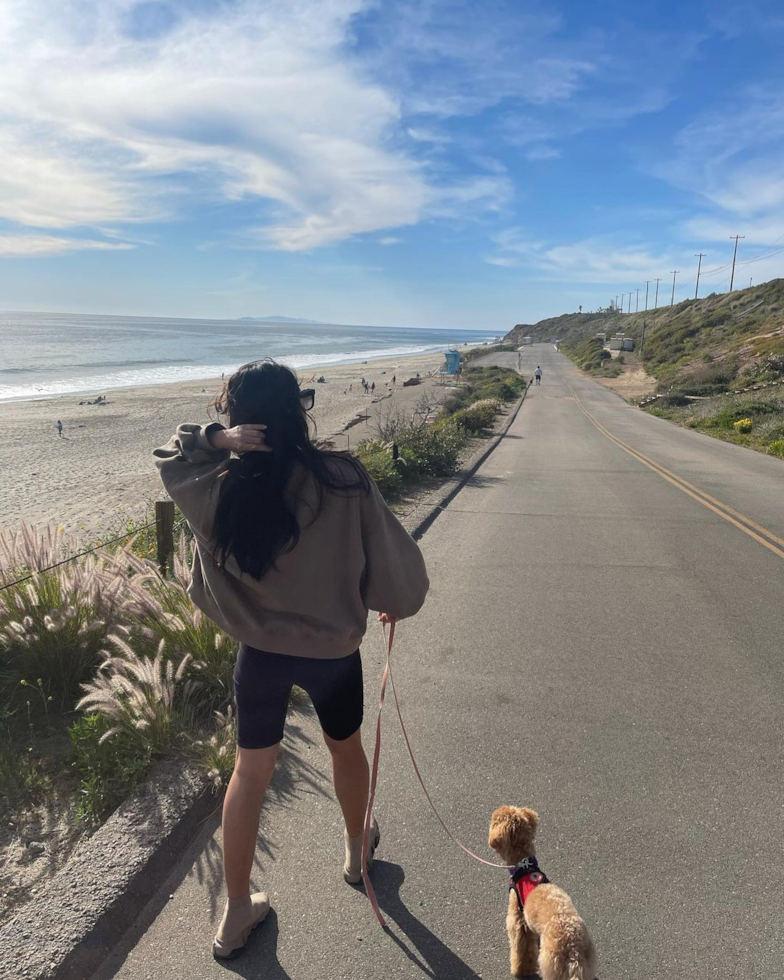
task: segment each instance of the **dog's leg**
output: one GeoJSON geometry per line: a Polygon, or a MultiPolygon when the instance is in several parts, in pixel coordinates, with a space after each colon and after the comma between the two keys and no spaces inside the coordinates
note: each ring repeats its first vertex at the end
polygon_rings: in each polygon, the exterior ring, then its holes
{"type": "Polygon", "coordinates": [[[538,937],[527,925],[518,904],[517,898],[514,892],[510,891],[506,925],[510,946],[510,971],[514,977],[526,977],[535,976],[537,972],[538,950],[538,937]]]}

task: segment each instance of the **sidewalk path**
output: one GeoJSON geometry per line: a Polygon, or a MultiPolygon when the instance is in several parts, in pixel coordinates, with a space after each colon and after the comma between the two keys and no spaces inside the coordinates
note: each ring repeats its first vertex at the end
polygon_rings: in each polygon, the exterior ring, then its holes
{"type": "MultiPolygon", "coordinates": [[[[606,436],[579,405],[614,437],[784,539],[784,464],[645,416],[576,371],[564,356],[539,344],[523,358],[543,364],[543,384],[532,390],[508,436],[427,533],[422,542],[434,586],[423,613],[399,629],[395,674],[411,736],[441,812],[470,846],[485,854],[488,817],[499,802],[528,803],[540,812],[539,856],[548,875],[568,889],[595,936],[604,980],[762,980],[784,975],[781,898],[784,888],[782,765],[782,663],[784,551],[767,546],[699,501],[606,436]]],[[[222,901],[218,831],[209,824],[161,893],[97,976],[102,980],[185,980],[235,976],[273,980],[364,980],[371,977],[470,980],[507,977],[505,874],[471,862],[445,838],[420,795],[391,712],[386,719],[379,808],[383,839],[373,876],[393,934],[382,934],[363,895],[341,882],[341,821],[329,790],[326,755],[311,716],[297,715],[289,729],[289,764],[281,768],[261,832],[257,884],[270,890],[277,913],[255,935],[245,956],[227,967],[214,964],[208,948],[222,901]]],[[[369,740],[383,651],[375,628],[365,649],[369,740]]]]}

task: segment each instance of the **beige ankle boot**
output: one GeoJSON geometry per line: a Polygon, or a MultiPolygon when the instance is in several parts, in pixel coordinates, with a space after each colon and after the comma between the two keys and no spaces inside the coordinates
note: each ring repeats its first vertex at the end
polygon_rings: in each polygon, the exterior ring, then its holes
{"type": "Polygon", "coordinates": [[[213,941],[213,955],[220,959],[230,959],[239,954],[246,944],[252,930],[266,918],[270,910],[268,896],[263,892],[236,899],[228,899],[221,924],[213,941]]]}
{"type": "MultiPolygon", "coordinates": [[[[359,884],[362,879],[362,870],[361,863],[364,832],[354,837],[350,837],[344,830],[345,850],[345,860],[343,872],[344,880],[350,884],[359,884]]],[[[380,830],[375,817],[373,817],[370,832],[370,837],[367,861],[367,868],[371,866],[375,851],[380,841],[380,830]]]]}

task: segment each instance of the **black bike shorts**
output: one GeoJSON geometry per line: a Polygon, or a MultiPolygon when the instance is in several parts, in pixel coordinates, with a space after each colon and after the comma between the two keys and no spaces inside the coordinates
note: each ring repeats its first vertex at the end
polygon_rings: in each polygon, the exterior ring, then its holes
{"type": "Polygon", "coordinates": [[[234,672],[235,699],[237,716],[237,743],[242,748],[251,749],[269,747],[282,740],[292,686],[296,685],[305,690],[310,697],[322,728],[329,737],[338,741],[348,738],[361,727],[364,711],[363,680],[360,652],[336,659],[321,659],[283,655],[261,651],[241,643],[234,672]]]}

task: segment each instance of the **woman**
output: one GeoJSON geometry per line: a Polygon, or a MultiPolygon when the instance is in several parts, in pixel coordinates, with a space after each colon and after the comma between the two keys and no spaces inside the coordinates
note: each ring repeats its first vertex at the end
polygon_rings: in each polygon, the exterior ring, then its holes
{"type": "MultiPolygon", "coordinates": [[[[190,595],[196,605],[240,644],[234,677],[237,718],[237,758],[223,806],[223,856],[228,899],[212,951],[217,958],[231,958],[243,948],[253,927],[265,918],[270,908],[266,893],[250,894],[250,876],[263,798],[277,760],[291,688],[295,683],[310,694],[332,757],[334,788],[345,819],[345,881],[360,883],[363,822],[368,800],[368,765],[359,734],[364,710],[359,646],[372,608],[384,622],[414,615],[423,604],[429,584],[420,550],[386,506],[378,490],[359,462],[348,454],[318,450],[310,440],[307,411],[313,406],[313,390],[301,392],[293,372],[267,359],[245,365],[229,378],[215,406],[230,426],[183,424],[168,444],[153,453],[164,485],[183,513],[196,537],[190,595]]],[[[380,838],[377,822],[373,820],[370,860],[380,838]]]]}

